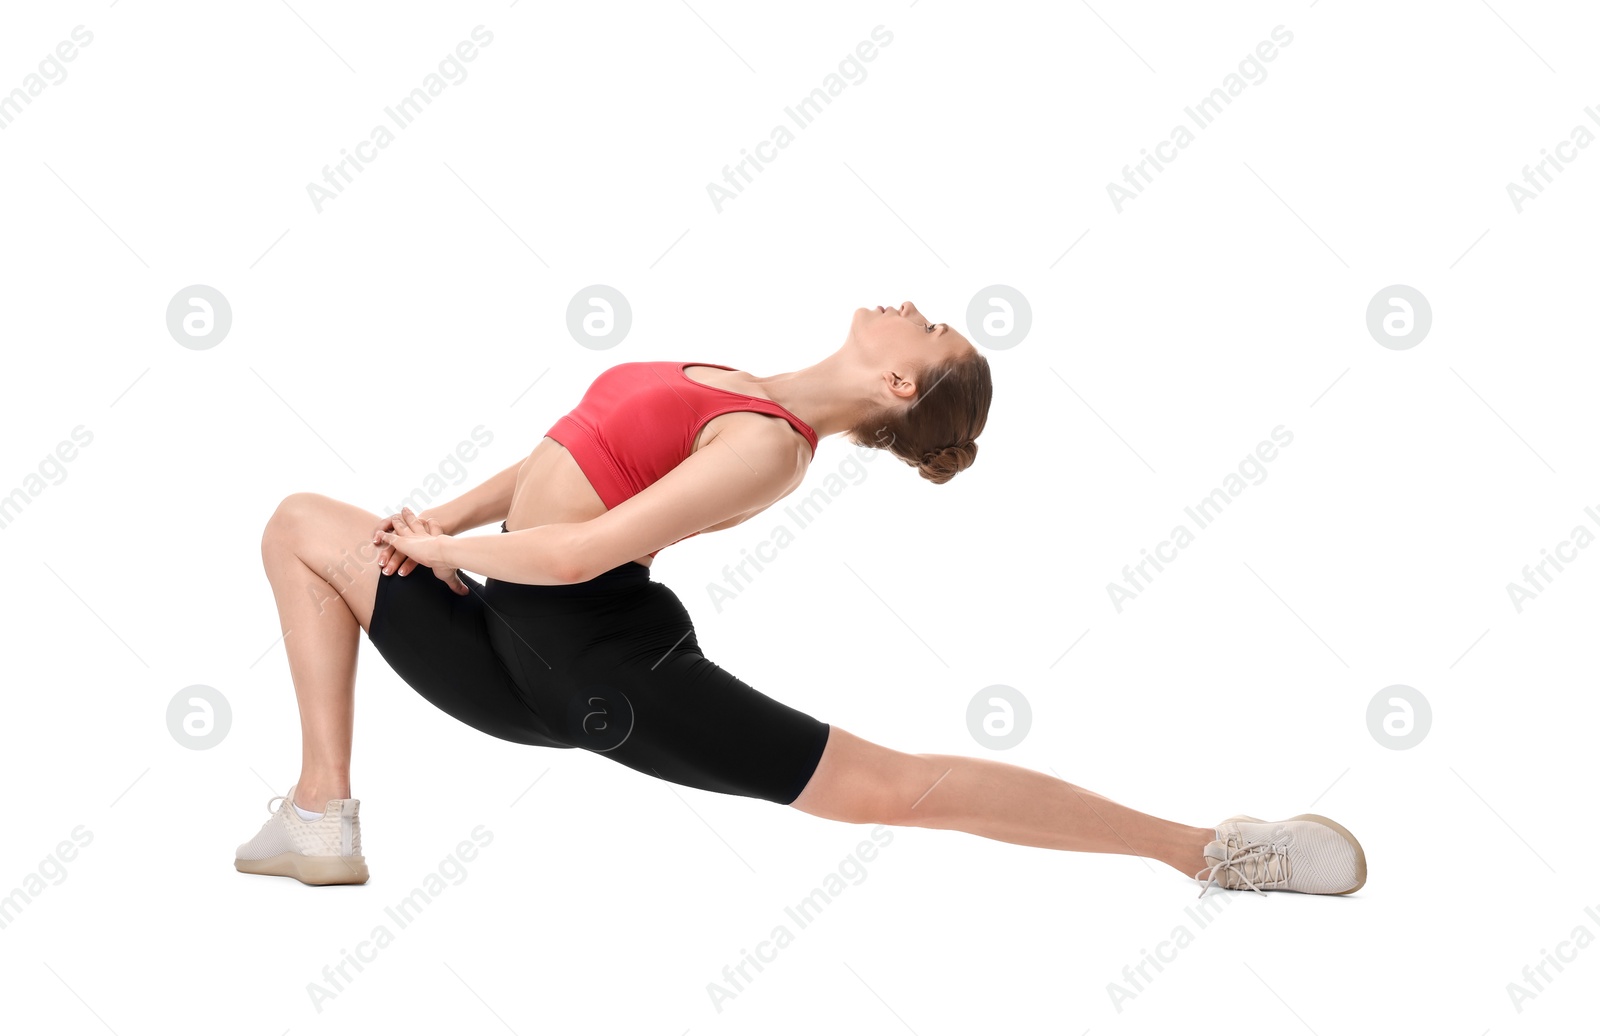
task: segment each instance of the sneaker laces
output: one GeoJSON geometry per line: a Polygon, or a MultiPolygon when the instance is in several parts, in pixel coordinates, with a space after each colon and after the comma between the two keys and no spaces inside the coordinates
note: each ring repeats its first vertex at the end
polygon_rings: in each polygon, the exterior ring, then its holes
{"type": "MultiPolygon", "coordinates": [[[[1258,894],[1267,895],[1257,884],[1286,884],[1289,877],[1288,850],[1292,835],[1265,841],[1243,841],[1236,845],[1232,840],[1223,842],[1228,855],[1209,868],[1208,879],[1200,894],[1202,898],[1213,885],[1224,888],[1230,887],[1219,884],[1218,878],[1230,873],[1258,894]]],[[[1198,881],[1208,869],[1204,868],[1194,875],[1198,881]]]]}

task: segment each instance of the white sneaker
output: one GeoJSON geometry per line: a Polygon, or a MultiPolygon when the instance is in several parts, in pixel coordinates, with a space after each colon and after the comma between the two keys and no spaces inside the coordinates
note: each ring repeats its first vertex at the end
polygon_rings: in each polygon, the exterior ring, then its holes
{"type": "Polygon", "coordinates": [[[1211,866],[1196,873],[1195,880],[1206,880],[1201,896],[1214,885],[1226,889],[1279,890],[1305,893],[1342,895],[1354,892],[1364,885],[1367,874],[1366,860],[1360,844],[1348,830],[1326,817],[1305,813],[1281,822],[1268,822],[1241,814],[1224,821],[1216,828],[1217,838],[1204,847],[1204,856],[1211,866]]]}
{"type": "Polygon", "coordinates": [[[272,816],[253,839],[237,848],[235,866],[239,872],[292,877],[308,885],[363,884],[368,880],[368,868],[362,855],[358,799],[328,799],[323,816],[314,821],[304,821],[294,807],[294,786],[286,795],[273,797],[267,805],[272,816]]]}

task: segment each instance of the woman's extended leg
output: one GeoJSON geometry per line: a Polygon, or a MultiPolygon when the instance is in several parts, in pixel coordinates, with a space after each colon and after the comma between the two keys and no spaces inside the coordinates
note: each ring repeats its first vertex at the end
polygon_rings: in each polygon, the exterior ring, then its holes
{"type": "Polygon", "coordinates": [[[1011,843],[1062,850],[1134,855],[1161,861],[1191,877],[1206,866],[1204,847],[1217,837],[1215,829],[1186,826],[1141,813],[1052,776],[1004,762],[964,756],[903,753],[869,742],[834,725],[817,769],[792,807],[816,816],[853,823],[872,823],[957,830],[1011,843]]]}
{"type": "MultiPolygon", "coordinates": [[[[296,806],[320,812],[329,799],[349,798],[355,676],[360,632],[370,625],[379,572],[372,535],[381,518],[358,507],[315,493],[294,493],[284,499],[268,521],[261,542],[262,562],[274,593],[299,708],[302,734],[302,768],[295,792],[296,806]]],[[[433,578],[425,570],[412,577],[433,578]]]]}

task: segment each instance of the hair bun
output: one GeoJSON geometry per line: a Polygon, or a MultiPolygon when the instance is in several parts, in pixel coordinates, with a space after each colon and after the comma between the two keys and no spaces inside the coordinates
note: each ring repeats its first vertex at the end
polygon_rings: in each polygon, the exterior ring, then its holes
{"type": "Polygon", "coordinates": [[[918,467],[922,477],[938,484],[943,484],[974,463],[977,450],[977,445],[974,439],[969,438],[961,442],[935,451],[929,451],[924,454],[918,467]]]}

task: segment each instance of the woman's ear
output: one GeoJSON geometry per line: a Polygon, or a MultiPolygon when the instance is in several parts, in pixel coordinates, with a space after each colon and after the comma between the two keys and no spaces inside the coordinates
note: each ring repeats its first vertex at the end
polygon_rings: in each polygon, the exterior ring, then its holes
{"type": "Polygon", "coordinates": [[[913,382],[892,371],[884,372],[885,382],[892,395],[902,399],[914,398],[917,388],[913,382]]]}

